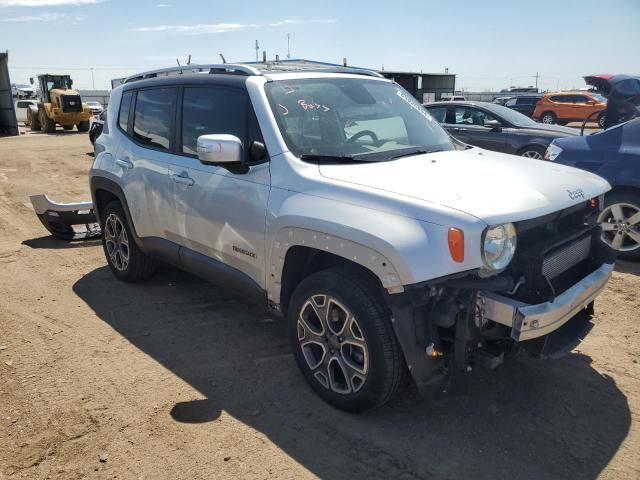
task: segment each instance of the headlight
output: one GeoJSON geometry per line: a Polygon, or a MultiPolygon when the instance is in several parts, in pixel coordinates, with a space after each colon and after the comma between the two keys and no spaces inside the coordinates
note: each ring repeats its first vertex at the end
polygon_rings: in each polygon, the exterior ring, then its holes
{"type": "Polygon", "coordinates": [[[544,155],[544,159],[549,161],[553,161],[562,153],[563,149],[557,145],[553,143],[551,143],[548,147],[544,155]]]}
{"type": "Polygon", "coordinates": [[[484,265],[484,274],[488,276],[496,274],[505,269],[511,261],[514,255],[516,248],[517,238],[515,228],[512,223],[498,225],[489,227],[485,232],[483,237],[482,252],[482,258],[484,265]]]}

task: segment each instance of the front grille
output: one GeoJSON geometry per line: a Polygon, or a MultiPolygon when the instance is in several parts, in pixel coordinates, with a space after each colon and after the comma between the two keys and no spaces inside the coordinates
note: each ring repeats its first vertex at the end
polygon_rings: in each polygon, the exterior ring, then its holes
{"type": "Polygon", "coordinates": [[[62,95],[62,111],[66,113],[75,112],[82,112],[83,110],[81,99],[80,95],[62,95]]]}
{"type": "Polygon", "coordinates": [[[549,280],[553,280],[561,274],[573,267],[588,257],[591,248],[592,236],[586,236],[555,251],[544,257],[542,264],[542,274],[549,280]]]}
{"type": "Polygon", "coordinates": [[[518,244],[515,256],[506,272],[516,282],[523,277],[526,281],[517,291],[513,298],[532,304],[548,301],[561,293],[591,272],[591,268],[597,263],[594,259],[594,250],[599,230],[596,225],[597,211],[586,203],[542,217],[515,223],[518,239],[518,244]]]}

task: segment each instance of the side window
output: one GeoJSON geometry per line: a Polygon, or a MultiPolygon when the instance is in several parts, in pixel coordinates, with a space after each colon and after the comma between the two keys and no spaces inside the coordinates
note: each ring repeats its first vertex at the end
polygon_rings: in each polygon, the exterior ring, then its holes
{"type": "Polygon", "coordinates": [[[574,96],[573,97],[573,103],[580,104],[587,104],[589,98],[583,95],[576,95],[574,96]]]}
{"type": "Polygon", "coordinates": [[[428,110],[430,114],[434,117],[434,119],[440,123],[445,123],[447,107],[443,106],[444,107],[439,107],[429,108],[428,110]]]}
{"type": "Polygon", "coordinates": [[[155,89],[142,90],[138,90],[135,106],[133,132],[134,139],[143,144],[155,148],[166,149],[170,149],[171,129],[174,116],[177,93],[175,88],[153,88],[155,89]]]}
{"type": "Polygon", "coordinates": [[[565,96],[559,95],[555,95],[557,96],[552,96],[549,98],[552,102],[559,103],[566,103],[565,96]]]}
{"type": "Polygon", "coordinates": [[[127,92],[123,94],[120,106],[119,114],[118,119],[118,124],[123,131],[127,133],[128,122],[130,109],[131,105],[131,101],[133,94],[132,92],[127,92]]]}
{"type": "MultiPolygon", "coordinates": [[[[197,155],[197,138],[202,135],[209,134],[228,134],[236,136],[243,142],[246,152],[248,148],[247,141],[247,131],[248,125],[247,110],[250,105],[246,94],[240,91],[226,88],[196,87],[189,87],[184,89],[182,113],[182,152],[189,155],[197,155]]],[[[259,131],[256,120],[255,128],[259,131]]],[[[261,138],[255,138],[251,140],[261,140],[261,138]]]]}
{"type": "Polygon", "coordinates": [[[484,122],[488,120],[496,120],[496,118],[489,114],[483,111],[474,108],[466,107],[455,107],[454,112],[455,124],[466,125],[484,126],[484,122]]]}
{"type": "Polygon", "coordinates": [[[517,98],[511,98],[513,99],[509,99],[505,104],[505,106],[510,107],[515,106],[517,102],[517,98]]]}

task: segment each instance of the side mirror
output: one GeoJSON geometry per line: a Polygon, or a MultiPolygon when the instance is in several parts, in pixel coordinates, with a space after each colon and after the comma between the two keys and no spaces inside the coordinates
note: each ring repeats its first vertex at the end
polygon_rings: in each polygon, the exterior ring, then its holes
{"type": "Polygon", "coordinates": [[[502,125],[498,120],[485,120],[484,122],[484,126],[491,129],[492,130],[498,131],[501,129],[502,125]]]}
{"type": "Polygon", "coordinates": [[[197,137],[197,151],[200,162],[206,165],[222,166],[236,173],[245,173],[249,169],[243,163],[243,146],[241,140],[235,136],[226,134],[209,134],[197,137]]]}

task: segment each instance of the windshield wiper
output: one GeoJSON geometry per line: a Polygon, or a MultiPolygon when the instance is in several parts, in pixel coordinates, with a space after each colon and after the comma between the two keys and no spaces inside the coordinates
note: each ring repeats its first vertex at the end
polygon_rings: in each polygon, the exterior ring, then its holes
{"type": "Polygon", "coordinates": [[[338,164],[347,163],[354,163],[367,162],[367,160],[361,159],[348,155],[330,155],[308,154],[304,154],[300,156],[300,160],[312,162],[340,163],[338,164]]]}

